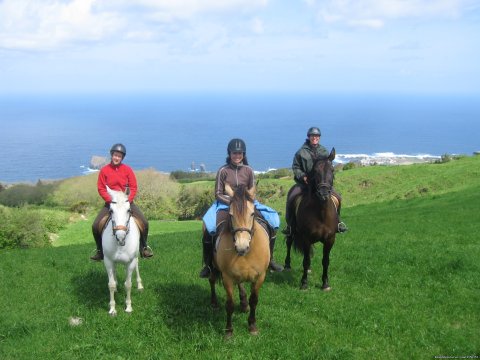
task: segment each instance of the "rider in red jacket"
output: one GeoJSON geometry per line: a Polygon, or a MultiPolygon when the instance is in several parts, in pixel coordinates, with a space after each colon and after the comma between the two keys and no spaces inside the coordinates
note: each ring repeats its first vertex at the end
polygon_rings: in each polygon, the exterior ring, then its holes
{"type": "Polygon", "coordinates": [[[133,202],[137,192],[137,181],[133,170],[127,165],[122,163],[126,153],[126,147],[122,144],[114,144],[110,150],[111,158],[111,163],[101,168],[98,178],[97,185],[98,192],[105,201],[105,206],[101,209],[92,226],[92,232],[97,246],[97,250],[95,255],[91,257],[92,260],[99,261],[103,259],[102,240],[102,228],[100,228],[100,224],[104,218],[108,216],[111,198],[107,191],[107,185],[111,190],[121,191],[125,191],[128,187],[130,192],[128,199],[130,203],[131,212],[134,217],[142,222],[143,228],[140,232],[140,253],[142,257],[147,258],[154,256],[151,250],[147,245],[148,231],[148,221],[140,210],[133,202]]]}

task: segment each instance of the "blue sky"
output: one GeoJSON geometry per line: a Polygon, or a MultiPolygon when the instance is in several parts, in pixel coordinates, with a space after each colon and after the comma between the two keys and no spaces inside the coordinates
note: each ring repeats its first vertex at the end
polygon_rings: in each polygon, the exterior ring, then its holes
{"type": "Polygon", "coordinates": [[[466,0],[171,0],[0,0],[0,93],[116,92],[213,91],[314,91],[325,92],[480,93],[480,1],[466,0]]]}

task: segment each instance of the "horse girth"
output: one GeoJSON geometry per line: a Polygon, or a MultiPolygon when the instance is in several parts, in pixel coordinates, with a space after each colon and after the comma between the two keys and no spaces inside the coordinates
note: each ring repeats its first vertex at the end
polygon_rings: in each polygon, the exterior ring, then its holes
{"type": "MultiPolygon", "coordinates": [[[[294,199],[294,210],[295,216],[297,216],[299,207],[304,195],[302,194],[301,194],[294,199]]],[[[332,201],[336,211],[338,211],[339,204],[339,200],[338,199],[334,194],[330,194],[330,197],[332,201]]]]}

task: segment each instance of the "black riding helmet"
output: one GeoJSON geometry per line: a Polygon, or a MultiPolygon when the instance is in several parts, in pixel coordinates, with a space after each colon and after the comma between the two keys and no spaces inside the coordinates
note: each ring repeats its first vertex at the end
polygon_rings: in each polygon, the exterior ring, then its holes
{"type": "Polygon", "coordinates": [[[237,138],[233,138],[228,144],[227,149],[228,154],[230,154],[232,152],[241,152],[245,154],[246,152],[246,146],[245,142],[241,139],[237,138]]]}
{"type": "Polygon", "coordinates": [[[113,155],[113,152],[117,151],[118,152],[122,153],[124,158],[126,155],[126,148],[123,144],[119,143],[117,143],[112,146],[110,150],[110,154],[113,155]]]}
{"type": "Polygon", "coordinates": [[[308,129],[307,136],[308,137],[312,135],[316,135],[321,136],[321,133],[319,128],[317,127],[312,127],[308,129]]]}

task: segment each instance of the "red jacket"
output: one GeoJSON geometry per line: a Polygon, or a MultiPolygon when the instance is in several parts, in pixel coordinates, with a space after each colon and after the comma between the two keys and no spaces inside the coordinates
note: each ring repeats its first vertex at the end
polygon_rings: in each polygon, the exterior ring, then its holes
{"type": "Polygon", "coordinates": [[[121,191],[125,191],[126,187],[128,186],[130,190],[128,201],[133,202],[137,192],[137,181],[134,172],[129,166],[122,163],[118,166],[115,166],[110,163],[110,164],[104,166],[100,171],[97,183],[98,192],[105,202],[110,203],[111,201],[111,197],[107,191],[107,185],[111,190],[121,191]]]}

